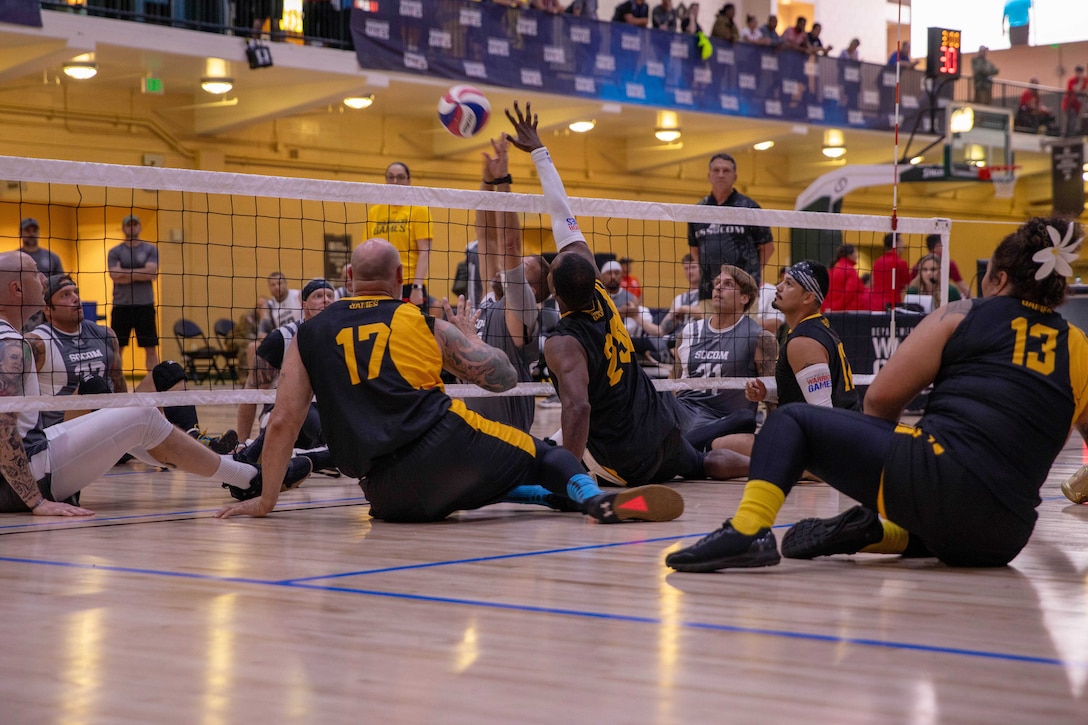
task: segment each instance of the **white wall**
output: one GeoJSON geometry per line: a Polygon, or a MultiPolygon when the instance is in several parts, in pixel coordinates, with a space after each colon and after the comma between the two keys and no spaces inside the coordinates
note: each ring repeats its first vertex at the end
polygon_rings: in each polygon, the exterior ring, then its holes
{"type": "MultiPolygon", "coordinates": [[[[1007,35],[1002,32],[1004,0],[973,0],[969,1],[929,0],[911,0],[914,19],[912,30],[912,47],[921,49],[926,47],[926,28],[938,27],[962,31],[963,52],[968,53],[976,52],[981,44],[993,49],[1005,49],[1010,47],[1007,35]]],[[[1088,14],[1083,3],[1075,0],[1034,0],[1030,26],[1030,44],[1036,46],[1074,42],[1088,39],[1088,14]]]]}

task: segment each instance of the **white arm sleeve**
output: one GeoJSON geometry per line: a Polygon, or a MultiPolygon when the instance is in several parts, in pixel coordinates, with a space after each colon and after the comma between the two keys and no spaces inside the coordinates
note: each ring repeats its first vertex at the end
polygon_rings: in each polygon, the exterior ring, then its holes
{"type": "Polygon", "coordinates": [[[832,398],[832,380],[828,363],[820,363],[808,366],[796,374],[796,379],[807,403],[824,407],[833,407],[832,398]]]}
{"type": "Polygon", "coordinates": [[[570,209],[564,186],[546,147],[541,147],[533,151],[531,155],[537,170],[544,194],[547,209],[551,219],[552,228],[557,250],[561,251],[569,244],[586,241],[570,209]]]}
{"type": "MultiPolygon", "coordinates": [[[[506,308],[516,314],[520,321],[531,334],[535,332],[539,318],[539,310],[537,306],[534,292],[525,277],[524,266],[519,262],[515,267],[505,271],[504,292],[506,303],[506,308]]],[[[522,334],[520,330],[516,334],[522,334]]]]}

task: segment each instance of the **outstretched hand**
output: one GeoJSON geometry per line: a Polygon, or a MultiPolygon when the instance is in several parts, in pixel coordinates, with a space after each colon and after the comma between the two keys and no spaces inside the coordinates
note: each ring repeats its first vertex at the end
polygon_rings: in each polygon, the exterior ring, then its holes
{"type": "Polygon", "coordinates": [[[493,157],[485,151],[482,154],[484,163],[483,176],[484,180],[491,179],[500,179],[504,177],[509,173],[508,166],[508,147],[509,143],[505,133],[498,140],[492,139],[491,144],[495,154],[493,157]]]}
{"type": "Polygon", "coordinates": [[[461,294],[458,299],[458,306],[456,311],[453,310],[448,298],[443,298],[442,303],[447,321],[455,325],[466,337],[473,337],[477,335],[476,322],[480,315],[479,311],[474,312],[471,303],[461,294]]]}
{"type": "Polygon", "coordinates": [[[514,115],[509,109],[505,109],[505,113],[517,133],[516,137],[507,133],[503,136],[517,148],[525,152],[530,152],[544,145],[540,139],[537,129],[538,125],[538,117],[531,110],[531,103],[527,101],[524,114],[523,114],[516,100],[513,104],[514,115]]]}

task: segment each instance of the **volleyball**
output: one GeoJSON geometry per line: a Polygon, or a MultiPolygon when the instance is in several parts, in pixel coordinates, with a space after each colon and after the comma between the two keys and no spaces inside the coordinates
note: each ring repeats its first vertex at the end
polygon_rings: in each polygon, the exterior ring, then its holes
{"type": "Polygon", "coordinates": [[[467,85],[457,85],[450,88],[441,98],[438,105],[438,112],[441,123],[452,135],[462,138],[472,137],[484,128],[490,115],[490,105],[485,95],[474,87],[467,85]]]}

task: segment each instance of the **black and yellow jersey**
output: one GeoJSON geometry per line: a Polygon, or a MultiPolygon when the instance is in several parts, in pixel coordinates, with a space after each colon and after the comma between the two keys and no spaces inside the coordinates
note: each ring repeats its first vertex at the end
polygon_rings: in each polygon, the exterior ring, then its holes
{"type": "Polygon", "coordinates": [[[366,476],[374,460],[391,453],[420,437],[441,419],[452,405],[440,378],[443,362],[431,326],[418,307],[388,297],[366,297],[343,298],[300,327],[295,341],[313,387],[326,441],[338,468],[351,477],[366,476]]]}
{"type": "Polygon", "coordinates": [[[778,391],[778,404],[799,402],[804,403],[806,399],[788,359],[787,349],[791,341],[799,337],[807,337],[815,340],[827,350],[830,375],[831,395],[833,407],[854,410],[861,410],[858,393],[854,384],[850,365],[839,337],[831,327],[828,319],[818,313],[802,319],[789,334],[780,351],[775,371],[775,378],[778,391]]]}
{"type": "Polygon", "coordinates": [[[1088,403],[1088,342],[1084,333],[1051,309],[1009,296],[972,300],[971,309],[944,346],[940,371],[917,429],[935,438],[935,451],[946,451],[1008,508],[1031,515],[1040,501],[1038,492],[1073,425],[1088,403]]]}
{"type": "Polygon", "coordinates": [[[673,396],[668,395],[668,402],[656,391],[651,380],[640,367],[623,320],[601,282],[596,281],[593,310],[564,313],[554,334],[571,336],[579,341],[586,353],[589,377],[588,395],[591,408],[588,447],[596,462],[625,480],[637,480],[655,470],[660,463],[659,449],[669,432],[678,427],[673,396]]]}

